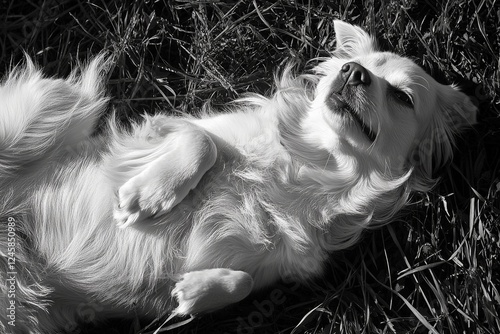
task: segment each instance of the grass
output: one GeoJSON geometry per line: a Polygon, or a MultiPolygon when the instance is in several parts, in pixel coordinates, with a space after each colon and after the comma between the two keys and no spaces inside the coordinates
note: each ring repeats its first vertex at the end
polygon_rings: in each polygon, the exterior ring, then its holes
{"type": "MultiPolygon", "coordinates": [[[[69,73],[71,65],[103,50],[109,52],[115,61],[109,76],[109,89],[118,116],[125,122],[139,118],[143,112],[196,113],[208,99],[215,105],[224,103],[247,91],[266,93],[270,90],[275,69],[291,59],[304,69],[314,65],[309,60],[325,54],[334,47],[333,19],[339,18],[360,25],[378,37],[381,47],[413,58],[441,83],[457,83],[471,96],[480,109],[478,125],[458,140],[456,156],[452,164],[443,169],[441,182],[429,194],[415,194],[410,205],[393,224],[368,233],[357,247],[332,255],[325,277],[304,285],[281,282],[228,309],[199,318],[175,330],[182,333],[496,333],[500,327],[500,175],[499,171],[500,159],[500,7],[495,0],[402,1],[314,0],[249,1],[183,0],[138,1],[127,5],[117,1],[50,0],[25,2],[11,0],[0,3],[0,72],[21,60],[25,51],[44,67],[48,74],[64,75],[69,73]]],[[[109,325],[107,333],[136,333],[147,324],[116,322],[109,325]]]]}

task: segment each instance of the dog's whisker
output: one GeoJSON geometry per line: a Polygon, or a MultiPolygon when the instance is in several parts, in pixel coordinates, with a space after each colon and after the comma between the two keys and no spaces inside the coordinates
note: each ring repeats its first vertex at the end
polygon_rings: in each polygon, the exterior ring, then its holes
{"type": "Polygon", "coordinates": [[[323,171],[326,171],[328,168],[328,164],[330,160],[330,159],[332,156],[331,152],[330,154],[328,154],[326,161],[323,168],[323,171]]]}
{"type": "Polygon", "coordinates": [[[415,82],[415,85],[423,87],[425,90],[429,91],[430,89],[430,85],[428,80],[424,77],[420,75],[415,75],[416,78],[419,78],[423,80],[426,84],[427,85],[425,85],[421,83],[415,82]]]}

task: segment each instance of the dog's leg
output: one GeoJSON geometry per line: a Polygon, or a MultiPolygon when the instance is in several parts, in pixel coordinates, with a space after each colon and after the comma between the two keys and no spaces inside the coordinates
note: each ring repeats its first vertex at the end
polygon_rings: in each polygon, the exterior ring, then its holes
{"type": "Polygon", "coordinates": [[[103,93],[103,74],[107,63],[103,56],[99,56],[79,71],[75,71],[66,79],[45,78],[28,57],[25,66],[16,68],[6,79],[0,83],[0,100],[2,104],[2,109],[0,113],[0,164],[3,178],[10,173],[14,174],[24,170],[38,171],[43,163],[55,154],[60,155],[80,153],[81,148],[80,144],[90,137],[100,117],[106,109],[108,100],[103,93]]]}
{"type": "Polygon", "coordinates": [[[213,311],[239,301],[249,295],[253,287],[253,278],[246,272],[220,268],[189,272],[182,275],[181,280],[177,282],[172,292],[172,296],[176,297],[179,306],[172,312],[179,315],[195,314],[213,311]]]}
{"type": "Polygon", "coordinates": [[[114,216],[119,227],[125,227],[151,216],[165,213],[169,211],[183,199],[198,183],[202,177],[214,164],[217,154],[216,146],[208,134],[201,128],[186,121],[157,117],[147,122],[135,135],[143,136],[144,147],[140,148],[128,147],[129,150],[137,150],[136,156],[124,155],[130,157],[119,168],[127,170],[129,175],[128,180],[121,185],[118,191],[118,203],[114,211],[114,216]]]}

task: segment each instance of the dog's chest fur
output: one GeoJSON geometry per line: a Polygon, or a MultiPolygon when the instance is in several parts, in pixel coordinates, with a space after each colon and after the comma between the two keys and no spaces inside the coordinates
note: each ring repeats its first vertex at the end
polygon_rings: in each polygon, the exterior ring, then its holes
{"type": "Polygon", "coordinates": [[[206,129],[213,137],[218,149],[219,155],[215,164],[198,185],[166,218],[178,215],[188,214],[191,222],[190,229],[182,246],[185,270],[197,270],[216,266],[251,272],[258,283],[264,285],[280,276],[292,275],[304,277],[319,273],[325,254],[317,242],[311,242],[311,237],[315,238],[317,233],[307,220],[318,218],[311,213],[319,208],[314,206],[325,204],[325,200],[319,196],[314,204],[314,196],[307,196],[308,205],[304,206],[301,202],[304,198],[298,195],[297,175],[300,168],[280,142],[277,115],[271,111],[260,110],[246,113],[225,114],[194,121],[198,125],[206,129]]]}

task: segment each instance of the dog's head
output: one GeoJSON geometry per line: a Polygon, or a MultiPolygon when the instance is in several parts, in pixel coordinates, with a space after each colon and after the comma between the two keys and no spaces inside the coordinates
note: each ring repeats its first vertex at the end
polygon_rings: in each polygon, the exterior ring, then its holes
{"type": "Polygon", "coordinates": [[[425,189],[431,180],[432,168],[450,158],[454,133],[464,126],[476,123],[476,108],[467,96],[454,87],[439,84],[411,60],[389,52],[379,52],[373,38],[360,28],[337,20],[335,24],[337,47],[332,57],[318,65],[314,71],[320,76],[311,110],[304,120],[304,125],[310,141],[315,143],[335,156],[342,155],[358,156],[375,162],[378,166],[396,174],[413,169],[412,189],[425,189]]]}

